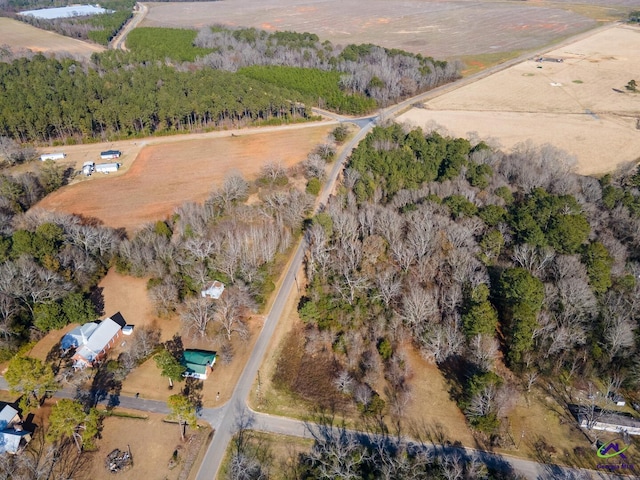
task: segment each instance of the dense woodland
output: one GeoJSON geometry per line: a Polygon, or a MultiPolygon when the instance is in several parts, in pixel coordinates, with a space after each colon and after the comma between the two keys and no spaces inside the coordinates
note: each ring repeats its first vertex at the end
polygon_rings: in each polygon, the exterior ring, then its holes
{"type": "Polygon", "coordinates": [[[252,121],[286,118],[301,118],[306,116],[305,107],[295,101],[299,95],[292,91],[265,84],[245,77],[210,69],[188,72],[157,64],[137,65],[105,65],[101,62],[91,68],[71,59],[59,60],[38,55],[30,59],[18,59],[10,63],[0,63],[0,93],[6,100],[0,113],[0,136],[7,136],[23,142],[43,142],[95,138],[111,138],[190,129],[201,129],[230,124],[237,125],[252,121]]]}
{"type": "Polygon", "coordinates": [[[130,36],[131,52],[109,51],[94,55],[90,64],[68,59],[47,58],[41,55],[0,63],[0,94],[7,100],[0,111],[0,134],[23,143],[72,143],[95,139],[102,140],[180,131],[198,131],[230,125],[237,126],[252,123],[279,123],[308,119],[311,113],[305,105],[317,105],[347,113],[364,113],[386,104],[457,78],[457,65],[403,52],[369,45],[334,47],[328,42],[320,43],[316,35],[287,32],[268,33],[253,29],[226,30],[218,28],[208,29],[208,34],[185,30],[144,28],[134,30],[130,36]]]}
{"type": "MultiPolygon", "coordinates": [[[[215,68],[234,71],[252,66],[271,66],[267,69],[253,68],[252,72],[266,72],[260,77],[265,79],[274,74],[282,77],[274,80],[277,84],[293,76],[293,69],[284,69],[282,73],[278,71],[278,67],[293,67],[339,73],[338,85],[342,91],[373,99],[380,106],[386,106],[399,100],[459,78],[461,66],[456,62],[446,62],[396,49],[388,49],[371,44],[335,46],[328,41],[321,42],[317,35],[311,33],[279,32],[270,33],[255,29],[230,29],[217,26],[200,29],[194,43],[198,47],[210,48],[214,51],[200,59],[198,63],[215,68]]],[[[316,80],[300,78],[301,91],[311,90],[316,80]]],[[[325,107],[340,110],[340,105],[333,104],[329,98],[324,98],[325,107]]]]}
{"type": "Polygon", "coordinates": [[[309,286],[298,310],[306,325],[300,349],[317,364],[330,365],[328,379],[301,360],[301,371],[291,371],[291,359],[282,360],[274,380],[282,387],[329,408],[357,407],[365,420],[384,414],[399,420],[411,396],[411,373],[404,358],[406,341],[439,366],[452,385],[452,393],[471,425],[488,444],[502,444],[502,423],[519,391],[529,390],[542,377],[571,383],[582,378],[591,380],[594,391],[637,393],[639,385],[638,346],[640,247],[640,173],[596,179],[571,173],[567,155],[549,146],[522,145],[509,155],[483,144],[393,126],[376,128],[354,151],[344,176],[343,189],[313,221],[306,233],[309,249],[306,263],[309,286]],[[324,387],[321,393],[300,380],[315,374],[324,387]]]}

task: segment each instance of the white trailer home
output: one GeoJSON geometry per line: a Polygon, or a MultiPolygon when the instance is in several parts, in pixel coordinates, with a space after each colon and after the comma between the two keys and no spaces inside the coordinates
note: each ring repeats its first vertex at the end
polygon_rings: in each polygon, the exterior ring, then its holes
{"type": "Polygon", "coordinates": [[[104,151],[100,153],[101,160],[102,159],[114,159],[119,158],[122,154],[122,152],[118,150],[107,150],[109,151],[104,151]]]}
{"type": "Polygon", "coordinates": [[[64,159],[66,157],[65,153],[59,152],[61,153],[46,153],[41,155],[40,158],[41,161],[54,160],[52,161],[64,159]]]}
{"type": "Polygon", "coordinates": [[[100,164],[95,165],[95,171],[99,173],[103,173],[107,174],[110,173],[117,172],[119,168],[122,165],[119,163],[104,163],[100,164]]]}

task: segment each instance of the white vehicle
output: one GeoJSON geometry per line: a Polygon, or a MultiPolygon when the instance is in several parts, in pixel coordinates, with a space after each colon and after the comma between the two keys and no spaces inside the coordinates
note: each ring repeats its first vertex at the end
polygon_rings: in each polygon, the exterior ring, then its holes
{"type": "Polygon", "coordinates": [[[85,176],[89,176],[94,172],[95,168],[95,163],[92,161],[88,161],[84,163],[82,168],[82,172],[85,176]]]}
{"type": "Polygon", "coordinates": [[[41,155],[40,158],[41,161],[54,160],[52,161],[64,159],[66,156],[66,154],[61,152],[59,153],[46,153],[41,155]]]}

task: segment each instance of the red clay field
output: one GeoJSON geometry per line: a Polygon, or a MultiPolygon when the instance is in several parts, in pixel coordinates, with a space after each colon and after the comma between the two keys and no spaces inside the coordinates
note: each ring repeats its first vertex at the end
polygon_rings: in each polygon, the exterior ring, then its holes
{"type": "Polygon", "coordinates": [[[294,5],[288,0],[235,0],[231,2],[174,3],[149,3],[149,12],[141,26],[187,27],[199,28],[215,24],[260,28],[271,31],[282,30],[316,33],[322,40],[329,40],[335,44],[372,43],[391,48],[398,48],[438,58],[452,58],[460,56],[535,49],[595,26],[599,10],[592,8],[579,14],[569,10],[563,3],[529,2],[406,0],[368,0],[364,9],[363,2],[358,0],[310,0],[294,5]]]}
{"type": "MultiPolygon", "coordinates": [[[[302,161],[315,146],[326,141],[333,124],[314,125],[302,124],[291,128],[242,130],[231,136],[230,132],[151,139],[152,145],[143,146],[146,142],[125,142],[109,144],[109,148],[121,148],[124,154],[122,174],[109,175],[95,174],[89,178],[62,188],[43,199],[37,206],[50,210],[79,214],[100,219],[107,225],[117,228],[123,227],[130,231],[144,223],[166,218],[178,206],[188,201],[203,202],[213,189],[221,183],[230,172],[237,171],[248,179],[255,178],[263,165],[269,162],[279,162],[288,167],[302,161]]],[[[76,167],[86,158],[97,159],[98,152],[107,147],[103,144],[62,148],[76,167]]]]}
{"type": "Polygon", "coordinates": [[[640,80],[640,28],[627,26],[614,26],[593,35],[544,54],[546,61],[532,59],[426,102],[426,109],[414,109],[399,117],[397,121],[427,128],[441,128],[452,135],[465,136],[470,132],[476,132],[481,138],[490,139],[508,149],[519,143],[531,140],[536,144],[549,143],[568,152],[577,158],[577,172],[585,174],[596,174],[610,171],[621,165],[636,161],[640,155],[640,131],[637,127],[637,121],[640,116],[640,93],[629,92],[624,86],[632,79],[640,80]]]}

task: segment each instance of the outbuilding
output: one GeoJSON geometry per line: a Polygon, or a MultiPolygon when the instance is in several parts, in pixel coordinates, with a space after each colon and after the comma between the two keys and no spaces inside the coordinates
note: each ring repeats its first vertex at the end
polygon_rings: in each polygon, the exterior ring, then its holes
{"type": "Polygon", "coordinates": [[[89,176],[94,172],[95,168],[95,163],[92,161],[88,161],[83,163],[82,172],[85,176],[89,176]]]}
{"type": "Polygon", "coordinates": [[[52,161],[64,159],[67,155],[64,153],[60,152],[58,153],[47,153],[40,155],[40,159],[41,161],[54,160],[52,161]]]}
{"type": "Polygon", "coordinates": [[[101,160],[102,159],[115,159],[120,157],[122,153],[118,150],[108,150],[100,153],[101,160]]]}
{"type": "Polygon", "coordinates": [[[117,172],[121,164],[117,163],[113,162],[115,163],[105,163],[97,164],[95,167],[95,171],[99,173],[105,173],[105,174],[117,172]]]}
{"type": "Polygon", "coordinates": [[[204,289],[200,291],[203,298],[219,299],[223,292],[225,287],[222,282],[216,280],[206,285],[204,289]]]}

